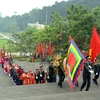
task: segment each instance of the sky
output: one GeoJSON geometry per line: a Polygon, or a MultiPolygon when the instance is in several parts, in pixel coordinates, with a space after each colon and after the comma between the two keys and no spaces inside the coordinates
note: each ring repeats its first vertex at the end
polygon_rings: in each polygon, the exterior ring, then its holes
{"type": "Polygon", "coordinates": [[[68,1],[66,0],[0,0],[0,12],[2,17],[15,15],[15,11],[16,13],[16,15],[21,15],[25,13],[27,13],[32,10],[32,9],[38,7],[36,8],[41,8],[45,6],[49,6],[50,4],[50,6],[54,4],[55,4],[56,1],[59,2],[64,1],[68,1]]]}

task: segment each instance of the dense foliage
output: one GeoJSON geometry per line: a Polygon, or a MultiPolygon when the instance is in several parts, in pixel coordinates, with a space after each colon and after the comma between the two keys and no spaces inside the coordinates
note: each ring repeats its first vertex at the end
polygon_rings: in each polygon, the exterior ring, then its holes
{"type": "Polygon", "coordinates": [[[63,17],[59,14],[53,11],[51,14],[51,20],[50,24],[46,25],[44,29],[40,30],[35,27],[28,27],[23,31],[16,34],[14,34],[15,41],[18,41],[15,44],[14,49],[18,51],[25,52],[35,52],[35,48],[36,44],[40,43],[47,44],[48,42],[52,43],[55,47],[55,52],[61,53],[65,54],[67,51],[69,43],[68,44],[68,39],[70,35],[72,36],[78,46],[81,50],[88,50],[88,47],[92,32],[93,25],[96,25],[97,27],[98,33],[100,33],[100,19],[99,21],[100,15],[100,6],[93,8],[91,11],[85,7],[81,6],[78,6],[72,5],[67,9],[66,10],[67,16],[65,17],[63,17]]]}
{"type": "MultiPolygon", "coordinates": [[[[19,31],[21,31],[25,29],[27,27],[28,23],[36,23],[37,21],[41,24],[47,24],[45,23],[49,24],[52,20],[51,16],[51,12],[53,11],[57,13],[59,13],[60,16],[65,17],[67,16],[66,9],[67,8],[68,8],[73,4],[75,4],[77,6],[81,4],[81,5],[85,5],[84,6],[89,8],[89,10],[90,10],[95,7],[100,5],[100,0],[70,0],[66,1],[63,1],[59,3],[60,2],[55,2],[55,4],[51,6],[44,7],[41,9],[37,9],[37,8],[32,10],[28,13],[26,13],[22,15],[18,15],[15,13],[16,14],[10,17],[7,17],[9,16],[2,18],[1,16],[0,19],[0,32],[4,32],[15,33],[19,31]],[[46,11],[47,13],[47,23],[46,20],[46,11]]],[[[94,13],[96,9],[95,9],[93,13],[94,13]]]]}

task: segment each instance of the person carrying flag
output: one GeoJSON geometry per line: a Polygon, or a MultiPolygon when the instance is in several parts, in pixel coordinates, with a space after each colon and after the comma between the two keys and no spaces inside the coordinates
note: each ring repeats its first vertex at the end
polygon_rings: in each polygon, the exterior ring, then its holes
{"type": "Polygon", "coordinates": [[[91,57],[89,56],[86,57],[86,62],[84,63],[84,68],[83,68],[83,83],[82,83],[82,86],[81,86],[80,91],[82,91],[84,87],[86,86],[86,90],[85,91],[89,91],[90,85],[92,83],[90,81],[91,81],[91,73],[93,73],[93,70],[92,69],[91,57]],[[87,85],[87,86],[86,86],[87,85]]]}

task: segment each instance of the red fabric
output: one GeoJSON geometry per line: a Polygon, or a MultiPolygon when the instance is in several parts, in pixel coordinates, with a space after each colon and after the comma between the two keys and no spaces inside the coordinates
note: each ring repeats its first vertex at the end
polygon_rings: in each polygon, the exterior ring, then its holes
{"type": "Polygon", "coordinates": [[[49,44],[47,49],[48,53],[48,56],[53,55],[54,50],[54,46],[50,44],[49,44]]]}
{"type": "Polygon", "coordinates": [[[28,79],[26,74],[24,73],[20,76],[20,80],[21,78],[23,82],[23,85],[27,85],[28,83],[28,79]]]}
{"type": "Polygon", "coordinates": [[[100,51],[100,39],[97,31],[95,25],[92,32],[92,38],[91,36],[90,44],[88,52],[88,56],[89,55],[92,57],[92,61],[91,59],[92,63],[94,63],[94,60],[98,55],[100,51]]]}
{"type": "Polygon", "coordinates": [[[4,64],[4,60],[5,59],[1,58],[1,63],[4,64]]]}
{"type": "Polygon", "coordinates": [[[31,76],[30,81],[29,79],[29,84],[35,84],[34,80],[34,76],[31,76]]]}
{"type": "Polygon", "coordinates": [[[21,68],[18,68],[16,71],[16,72],[20,77],[23,73],[23,72],[21,68]]]}
{"type": "Polygon", "coordinates": [[[20,77],[23,73],[23,70],[21,69],[19,69],[19,75],[20,77]]]}
{"type": "Polygon", "coordinates": [[[70,71],[72,71],[73,67],[76,62],[76,59],[72,52],[70,52],[68,57],[67,61],[70,66],[70,71]]]}
{"type": "Polygon", "coordinates": [[[39,51],[41,60],[42,59],[44,55],[45,49],[44,45],[41,43],[40,42],[39,51]]]}
{"type": "Polygon", "coordinates": [[[40,47],[40,52],[44,52],[45,48],[43,44],[41,42],[40,47]]]}
{"type": "Polygon", "coordinates": [[[36,45],[36,54],[39,54],[39,45],[36,45]]]}

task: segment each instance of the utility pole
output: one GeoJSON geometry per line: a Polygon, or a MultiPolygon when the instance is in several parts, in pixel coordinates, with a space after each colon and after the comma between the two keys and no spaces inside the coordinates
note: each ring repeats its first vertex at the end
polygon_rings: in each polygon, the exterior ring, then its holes
{"type": "Polygon", "coordinates": [[[16,32],[16,23],[17,25],[16,20],[16,16],[17,12],[15,10],[15,34],[16,32]]]}
{"type": "Polygon", "coordinates": [[[47,23],[48,19],[48,12],[46,8],[46,26],[48,22],[47,23]]]}
{"type": "Polygon", "coordinates": [[[13,43],[14,39],[13,38],[13,34],[17,33],[16,32],[16,12],[17,14],[16,10],[14,13],[14,23],[15,23],[13,32],[12,33],[11,41],[12,45],[11,48],[11,53],[13,50],[13,43]]]}
{"type": "Polygon", "coordinates": [[[60,39],[62,39],[62,22],[60,25],[60,39]]]}

